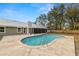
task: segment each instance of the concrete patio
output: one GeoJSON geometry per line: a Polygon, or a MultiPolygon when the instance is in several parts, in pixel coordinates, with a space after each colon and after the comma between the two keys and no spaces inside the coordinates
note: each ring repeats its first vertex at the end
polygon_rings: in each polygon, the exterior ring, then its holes
{"type": "Polygon", "coordinates": [[[28,37],[28,35],[13,35],[11,36],[4,36],[2,39],[2,41],[0,41],[0,55],[5,56],[75,56],[75,52],[74,41],[74,37],[72,36],[64,36],[66,37],[59,39],[61,38],[57,39],[55,39],[57,40],[52,43],[51,41],[51,44],[42,46],[34,47],[29,46],[22,44],[20,40],[25,37],[28,37]]]}

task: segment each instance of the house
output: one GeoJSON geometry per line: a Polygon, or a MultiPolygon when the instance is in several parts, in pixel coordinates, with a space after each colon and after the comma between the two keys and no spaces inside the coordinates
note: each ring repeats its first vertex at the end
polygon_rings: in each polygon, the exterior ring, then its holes
{"type": "Polygon", "coordinates": [[[13,20],[4,19],[0,19],[0,35],[10,35],[23,34],[29,34],[42,33],[46,33],[47,30],[45,26],[44,28],[42,25],[37,25],[30,22],[24,23],[26,22],[21,22],[13,20]]]}

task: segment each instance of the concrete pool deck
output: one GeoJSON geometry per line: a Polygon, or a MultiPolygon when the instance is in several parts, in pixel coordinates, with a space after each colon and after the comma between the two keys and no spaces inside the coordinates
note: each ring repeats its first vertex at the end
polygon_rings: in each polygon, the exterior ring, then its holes
{"type": "Polygon", "coordinates": [[[2,39],[2,41],[0,41],[0,56],[75,56],[75,52],[74,41],[74,37],[72,36],[64,36],[66,37],[59,39],[61,38],[58,39],[54,42],[49,45],[42,46],[38,47],[30,47],[32,46],[28,47],[28,46],[21,43],[20,40],[25,37],[28,37],[30,35],[13,35],[11,36],[4,36],[2,39]]]}

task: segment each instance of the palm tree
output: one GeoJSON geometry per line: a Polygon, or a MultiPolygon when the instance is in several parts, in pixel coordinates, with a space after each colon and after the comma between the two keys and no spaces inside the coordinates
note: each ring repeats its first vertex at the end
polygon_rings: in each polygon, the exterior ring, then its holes
{"type": "Polygon", "coordinates": [[[60,30],[63,29],[65,19],[64,18],[65,8],[64,4],[60,4],[59,9],[59,13],[58,17],[59,15],[60,26],[60,30]]]}

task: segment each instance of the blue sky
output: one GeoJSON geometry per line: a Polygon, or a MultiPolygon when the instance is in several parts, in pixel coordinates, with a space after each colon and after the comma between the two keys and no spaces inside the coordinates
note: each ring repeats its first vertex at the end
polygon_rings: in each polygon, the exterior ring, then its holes
{"type": "Polygon", "coordinates": [[[22,3],[12,3],[14,4],[10,3],[12,4],[8,3],[3,3],[5,4],[1,3],[0,4],[0,18],[5,18],[19,21],[25,22],[30,21],[34,22],[36,20],[36,16],[37,17],[41,14],[46,13],[51,9],[49,8],[53,8],[54,5],[58,5],[57,4],[45,3],[24,3],[26,4],[22,3]]]}

